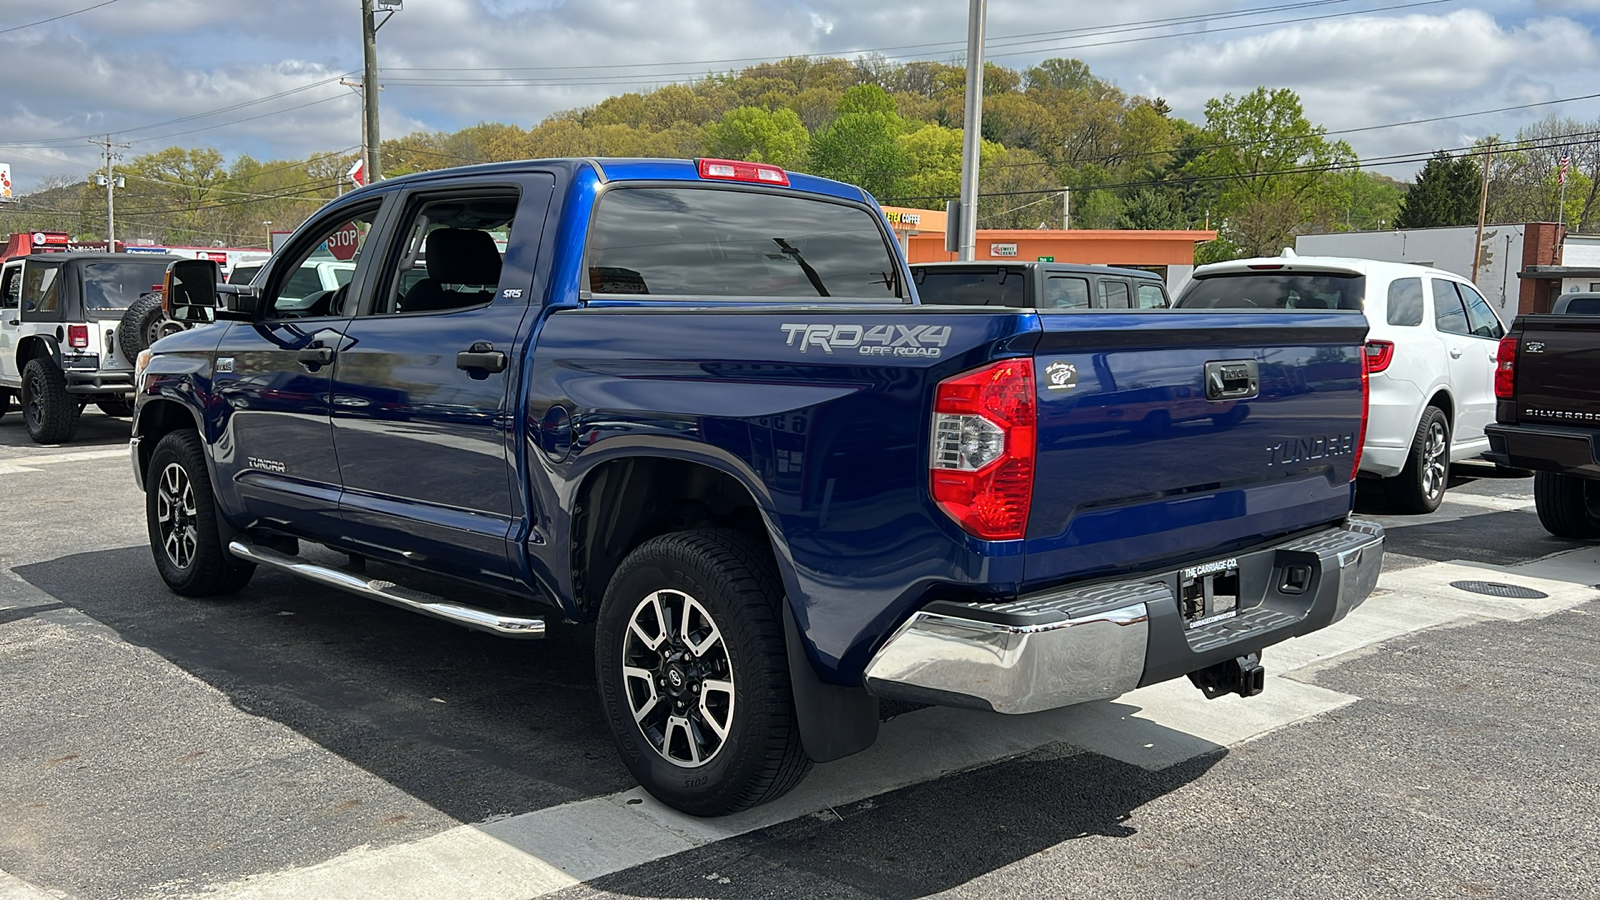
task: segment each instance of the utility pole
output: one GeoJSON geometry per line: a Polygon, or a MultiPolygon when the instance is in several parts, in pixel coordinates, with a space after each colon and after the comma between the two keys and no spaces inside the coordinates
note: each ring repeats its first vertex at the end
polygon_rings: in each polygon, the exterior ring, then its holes
{"type": "Polygon", "coordinates": [[[1486,214],[1486,207],[1493,148],[1495,142],[1493,138],[1489,138],[1486,142],[1484,149],[1484,158],[1477,229],[1472,274],[1471,280],[1476,284],[1479,272],[1480,262],[1482,254],[1482,243],[1486,214]]]}
{"type": "Polygon", "coordinates": [[[983,55],[987,0],[970,0],[962,168],[961,174],[959,261],[972,261],[975,257],[978,196],[984,63],[983,55]]]}
{"type": "Polygon", "coordinates": [[[364,71],[363,84],[365,161],[370,184],[381,179],[379,160],[379,116],[377,82],[376,33],[379,25],[375,22],[374,0],[362,0],[362,16],[364,71]]]}
{"type": "Polygon", "coordinates": [[[113,143],[109,133],[103,140],[89,139],[89,143],[99,146],[103,149],[105,168],[104,174],[95,177],[95,183],[106,186],[108,211],[107,252],[115,252],[114,204],[114,189],[124,187],[125,179],[114,174],[113,163],[118,155],[114,153],[114,149],[131,147],[130,143],[113,143]]]}

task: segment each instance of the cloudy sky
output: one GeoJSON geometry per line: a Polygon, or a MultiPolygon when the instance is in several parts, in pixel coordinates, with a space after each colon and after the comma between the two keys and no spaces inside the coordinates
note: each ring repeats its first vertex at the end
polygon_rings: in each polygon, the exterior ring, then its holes
{"type": "MultiPolygon", "coordinates": [[[[1582,120],[1600,120],[1600,97],[1477,116],[1465,114],[1600,93],[1600,0],[1124,0],[1116,3],[990,0],[988,57],[1019,68],[1051,56],[1077,56],[1131,93],[1164,97],[1179,115],[1199,121],[1206,98],[1266,85],[1299,91],[1312,120],[1340,133],[1366,159],[1465,145],[1484,133],[1506,134],[1551,112],[1582,120]]],[[[359,0],[59,0],[55,3],[0,0],[0,162],[10,162],[21,193],[54,174],[81,175],[95,166],[99,151],[86,139],[108,131],[134,155],[173,145],[206,146],[271,160],[355,148],[359,143],[359,100],[337,81],[361,70],[359,0]]],[[[965,48],[967,2],[869,3],[852,0],[409,0],[379,34],[384,136],[458,127],[486,120],[531,126],[553,111],[785,55],[881,53],[893,60],[948,59],[965,48]]],[[[1407,178],[1417,166],[1409,163],[1377,170],[1407,178]]]]}

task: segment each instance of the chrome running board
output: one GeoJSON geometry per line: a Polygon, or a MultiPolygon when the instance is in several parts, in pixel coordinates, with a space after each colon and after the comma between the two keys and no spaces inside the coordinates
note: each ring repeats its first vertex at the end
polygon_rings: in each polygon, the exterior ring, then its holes
{"type": "Polygon", "coordinates": [[[476,630],[511,638],[534,639],[545,637],[544,618],[504,616],[451,602],[437,596],[382,580],[369,580],[363,576],[308,561],[300,557],[282,553],[243,539],[235,539],[228,544],[229,552],[243,560],[285,571],[312,581],[476,630]]]}

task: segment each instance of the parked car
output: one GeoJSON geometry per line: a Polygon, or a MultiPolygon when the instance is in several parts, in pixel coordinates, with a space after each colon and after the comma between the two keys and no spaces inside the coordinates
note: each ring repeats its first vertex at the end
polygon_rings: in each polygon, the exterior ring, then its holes
{"type": "Polygon", "coordinates": [[[657,798],[690,814],[724,814],[778,797],[812,764],[864,750],[877,736],[880,697],[1020,714],[1101,698],[1187,675],[1209,696],[1263,690],[1262,649],[1337,621],[1369,595],[1381,569],[1382,528],[1349,517],[1363,418],[1363,318],[1357,311],[1190,313],[1039,315],[1030,310],[917,305],[897,243],[873,200],[856,187],[746,161],[533,160],[405,176],[350,192],[307,220],[249,285],[217,285],[214,262],[179,261],[169,275],[174,316],[221,321],[164,339],[143,358],[132,452],[156,569],[176,594],[236,592],[262,565],[491,634],[536,639],[549,619],[594,625],[596,696],[625,767],[657,798]],[[1241,426],[1153,436],[1073,436],[1079,396],[1135,387],[1186,387],[1223,415],[1246,404],[1260,413],[1241,426]],[[331,234],[358,252],[342,303],[311,314],[294,281],[331,234]],[[406,568],[458,580],[450,599],[404,585],[406,568]],[[304,540],[348,554],[348,567],[298,550],[304,540]],[[1099,365],[1122,376],[1114,390],[1089,375],[1099,365]],[[363,575],[368,560],[400,569],[363,575]]]}
{"type": "Polygon", "coordinates": [[[1600,401],[1600,293],[1566,293],[1555,301],[1550,315],[1519,315],[1500,344],[1495,379],[1497,401],[1496,422],[1486,429],[1491,448],[1486,457],[1502,465],[1534,470],[1535,505],[1542,526],[1555,536],[1584,539],[1600,538],[1600,401]]]}
{"type": "Polygon", "coordinates": [[[122,350],[118,332],[130,308],[157,296],[169,263],[179,257],[81,252],[31,254],[6,260],[0,270],[0,415],[8,408],[12,395],[20,399],[25,426],[34,442],[50,444],[70,442],[75,435],[81,410],[91,402],[108,414],[126,417],[132,413],[134,355],[122,350]]]}
{"type": "Polygon", "coordinates": [[[1139,269],[1043,262],[985,262],[922,263],[910,267],[919,300],[923,304],[1004,306],[1053,310],[1094,309],[1166,309],[1170,304],[1163,282],[1157,274],[1139,269]]]}
{"type": "Polygon", "coordinates": [[[1491,306],[1468,280],[1449,272],[1425,266],[1349,258],[1283,256],[1222,262],[1199,267],[1175,304],[1178,309],[1364,309],[1370,328],[1365,351],[1370,393],[1370,410],[1362,457],[1361,473],[1383,479],[1390,500],[1404,511],[1420,513],[1436,510],[1445,495],[1451,462],[1479,457],[1490,447],[1485,431],[1494,414],[1493,377],[1496,353],[1505,329],[1491,306]]]}

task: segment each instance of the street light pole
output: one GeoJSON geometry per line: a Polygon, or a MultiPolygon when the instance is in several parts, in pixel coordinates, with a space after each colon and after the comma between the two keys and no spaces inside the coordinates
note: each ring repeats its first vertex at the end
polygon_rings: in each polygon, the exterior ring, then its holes
{"type": "Polygon", "coordinates": [[[983,53],[987,0],[970,0],[968,37],[966,87],[959,223],[959,260],[971,262],[975,257],[983,83],[983,53]]]}

